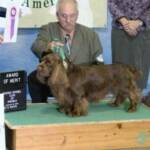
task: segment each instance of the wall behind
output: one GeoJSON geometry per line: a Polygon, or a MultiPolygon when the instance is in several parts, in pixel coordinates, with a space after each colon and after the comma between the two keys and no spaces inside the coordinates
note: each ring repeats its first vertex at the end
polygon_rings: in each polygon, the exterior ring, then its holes
{"type": "Polygon", "coordinates": [[[26,70],[28,73],[32,71],[35,67],[37,63],[37,59],[36,58],[32,53],[30,50],[31,45],[36,36],[37,32],[37,29],[19,29],[17,41],[16,43],[12,43],[0,45],[0,72],[10,71],[21,70],[26,70]]]}

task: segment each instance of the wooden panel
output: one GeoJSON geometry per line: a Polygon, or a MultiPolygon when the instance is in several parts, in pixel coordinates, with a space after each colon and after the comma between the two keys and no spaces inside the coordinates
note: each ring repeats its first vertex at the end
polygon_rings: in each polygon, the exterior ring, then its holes
{"type": "Polygon", "coordinates": [[[82,124],[73,124],[51,125],[41,125],[16,128],[14,134],[16,134],[12,137],[17,139],[13,139],[14,144],[13,142],[14,147],[13,150],[86,150],[115,149],[121,148],[144,147],[150,147],[150,121],[138,121],[122,122],[116,121],[118,122],[111,122],[99,123],[101,122],[86,124],[88,123],[82,124]]]}

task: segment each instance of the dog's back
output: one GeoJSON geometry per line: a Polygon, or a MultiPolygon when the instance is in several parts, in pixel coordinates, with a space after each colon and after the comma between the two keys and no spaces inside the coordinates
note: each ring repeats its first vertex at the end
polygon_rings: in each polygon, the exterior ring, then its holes
{"type": "Polygon", "coordinates": [[[142,71],[133,66],[126,64],[119,64],[127,68],[133,75],[135,79],[136,80],[140,79],[142,76],[142,71]]]}
{"type": "Polygon", "coordinates": [[[86,94],[89,100],[90,99],[99,99],[103,98],[106,94],[111,92],[116,94],[119,91],[130,91],[128,90],[132,88],[130,87],[137,86],[136,81],[139,77],[141,73],[135,68],[128,65],[120,64],[115,64],[101,65],[103,64],[97,65],[75,65],[71,64],[71,67],[68,67],[68,71],[67,69],[69,81],[74,91],[81,91],[82,95],[86,94]]]}
{"type": "Polygon", "coordinates": [[[82,64],[78,65],[70,64],[68,67],[67,74],[68,72],[68,77],[70,78],[70,82],[73,82],[80,78],[81,81],[84,82],[85,82],[85,79],[89,81],[90,80],[95,80],[93,81],[100,80],[100,78],[102,83],[104,80],[108,82],[112,80],[118,79],[123,80],[129,78],[131,78],[133,80],[138,80],[141,76],[142,75],[141,71],[140,71],[134,67],[129,65],[123,64],[108,64],[92,65],[82,64]]]}

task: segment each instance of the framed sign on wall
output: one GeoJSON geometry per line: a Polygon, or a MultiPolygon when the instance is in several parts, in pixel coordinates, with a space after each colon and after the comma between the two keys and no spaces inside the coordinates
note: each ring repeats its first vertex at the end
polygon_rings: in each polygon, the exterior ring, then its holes
{"type": "MultiPolygon", "coordinates": [[[[55,12],[56,14],[56,6],[57,0],[22,0],[22,4],[20,5],[30,8],[32,13],[29,15],[24,16],[20,18],[19,25],[19,27],[24,28],[40,27],[40,26],[49,22],[56,21],[55,12]]],[[[90,27],[104,27],[104,29],[107,25],[107,0],[77,0],[79,5],[79,17],[77,22],[90,27]]]]}

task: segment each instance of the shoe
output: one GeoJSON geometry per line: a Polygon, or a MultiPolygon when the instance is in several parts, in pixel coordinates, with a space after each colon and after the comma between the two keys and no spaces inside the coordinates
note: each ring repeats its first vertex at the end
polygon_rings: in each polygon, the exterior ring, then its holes
{"type": "Polygon", "coordinates": [[[142,103],[147,106],[150,107],[150,91],[147,95],[142,98],[142,103]]]}

